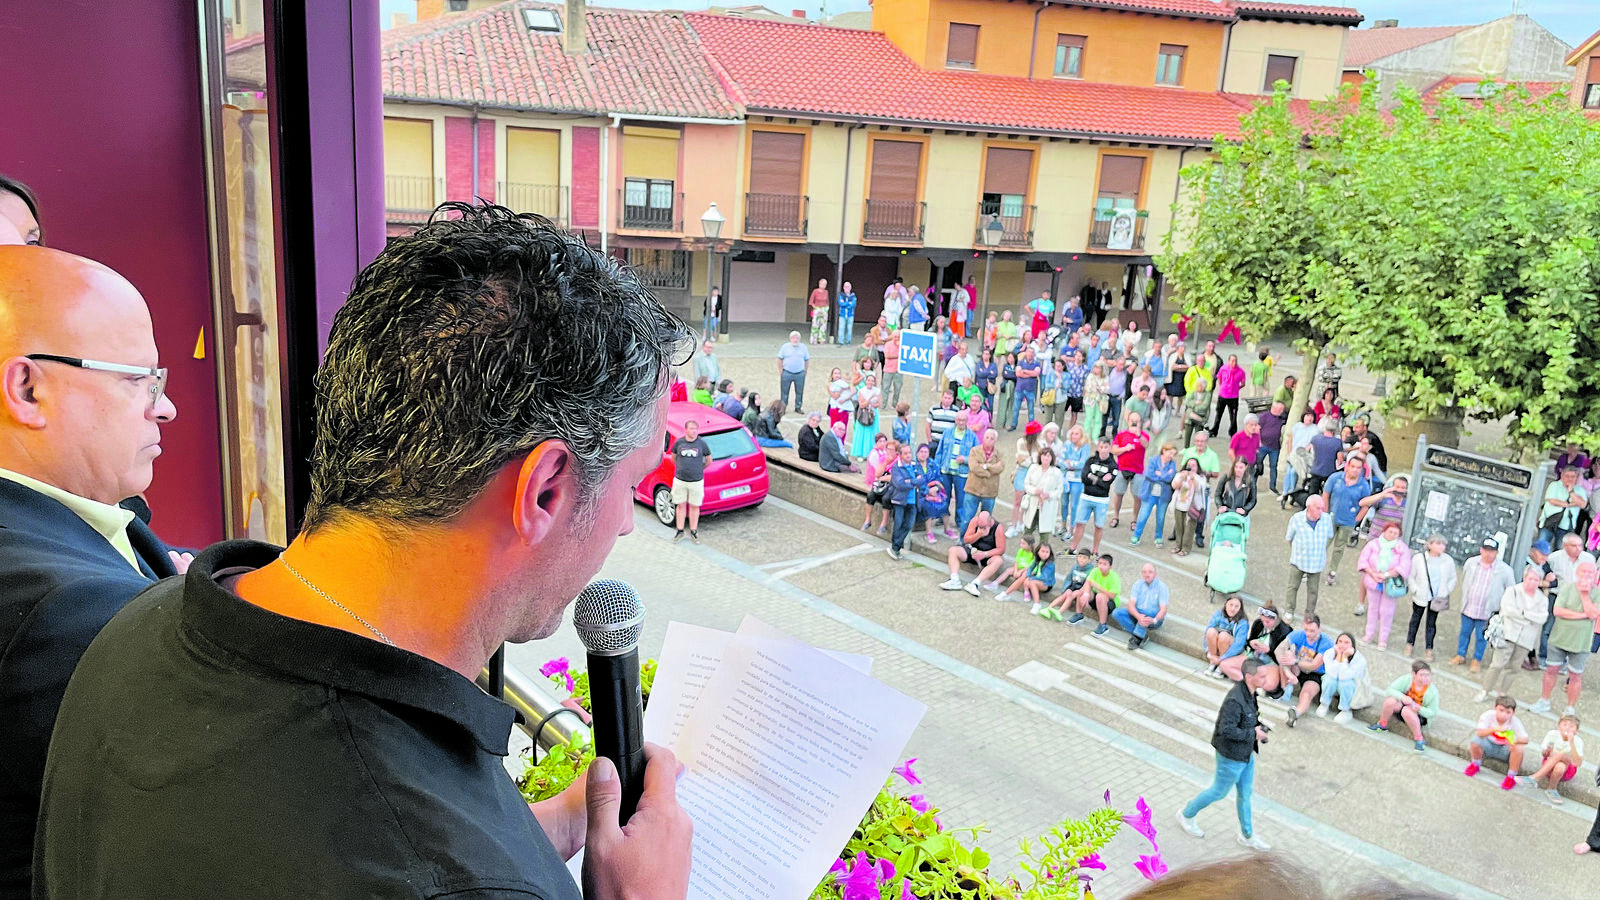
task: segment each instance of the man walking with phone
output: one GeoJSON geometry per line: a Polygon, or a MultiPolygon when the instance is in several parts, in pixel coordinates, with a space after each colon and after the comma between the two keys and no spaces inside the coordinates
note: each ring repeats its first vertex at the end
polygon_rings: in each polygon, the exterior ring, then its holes
{"type": "Polygon", "coordinates": [[[1251,850],[1266,851],[1271,847],[1253,834],[1251,803],[1253,789],[1254,759],[1260,743],[1267,742],[1267,728],[1259,719],[1256,691],[1263,684],[1262,665],[1257,659],[1248,659],[1241,665],[1242,680],[1234,685],[1224,700],[1217,718],[1211,743],[1216,753],[1216,772],[1212,785],[1194,798],[1178,813],[1179,822],[1184,831],[1197,838],[1205,835],[1194,818],[1201,810],[1225,796],[1230,789],[1235,790],[1240,832],[1237,839],[1239,844],[1251,850]]]}

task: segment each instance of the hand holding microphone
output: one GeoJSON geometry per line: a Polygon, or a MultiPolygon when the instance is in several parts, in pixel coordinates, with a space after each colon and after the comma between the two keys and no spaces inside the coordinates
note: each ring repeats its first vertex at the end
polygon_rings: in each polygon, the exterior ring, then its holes
{"type": "Polygon", "coordinates": [[[676,900],[687,896],[692,844],[692,824],[674,796],[680,767],[672,751],[643,741],[638,649],[644,614],[636,592],[624,582],[597,581],[584,590],[574,606],[574,624],[587,651],[596,756],[586,776],[587,830],[582,889],[587,900],[639,899],[676,900]]]}

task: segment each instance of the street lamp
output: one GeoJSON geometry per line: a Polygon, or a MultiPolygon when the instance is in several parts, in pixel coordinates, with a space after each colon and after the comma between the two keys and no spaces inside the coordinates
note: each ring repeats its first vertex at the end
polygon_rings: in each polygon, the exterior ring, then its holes
{"type": "Polygon", "coordinates": [[[981,345],[984,338],[987,321],[989,288],[992,274],[992,265],[995,247],[999,245],[1003,237],[1004,227],[998,214],[991,214],[988,221],[979,231],[979,235],[986,252],[986,267],[981,310],[977,325],[981,345]]]}
{"type": "MultiPolygon", "coordinates": [[[[704,234],[707,241],[707,294],[704,324],[705,340],[715,340],[711,332],[713,276],[713,267],[715,255],[715,244],[727,219],[718,209],[716,202],[712,202],[701,218],[704,234]]],[[[721,333],[726,333],[726,309],[718,327],[721,333]]]]}

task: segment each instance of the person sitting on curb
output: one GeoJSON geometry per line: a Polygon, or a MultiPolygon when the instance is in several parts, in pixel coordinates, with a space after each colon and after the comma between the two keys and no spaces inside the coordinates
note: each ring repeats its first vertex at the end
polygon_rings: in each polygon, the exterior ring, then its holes
{"type": "Polygon", "coordinates": [[[1474,737],[1469,744],[1470,762],[1463,773],[1470,778],[1477,775],[1485,758],[1494,759],[1507,763],[1508,771],[1500,786],[1508,791],[1514,788],[1529,738],[1524,725],[1515,714],[1517,702],[1513,696],[1501,695],[1494,700],[1494,707],[1480,716],[1474,737]]]}
{"type": "Polygon", "coordinates": [[[1325,669],[1325,654],[1333,647],[1333,640],[1320,631],[1320,618],[1315,615],[1306,615],[1302,621],[1302,628],[1292,632],[1288,640],[1294,652],[1294,663],[1290,667],[1296,679],[1296,685],[1292,685],[1285,694],[1284,701],[1288,702],[1294,693],[1299,692],[1298,706],[1289,710],[1287,720],[1289,727],[1294,727],[1298,717],[1305,714],[1321,692],[1325,669]]]}
{"type": "Polygon", "coordinates": [[[986,585],[982,585],[997,594],[1001,592],[1003,585],[1010,584],[1015,579],[1026,575],[1034,560],[1038,542],[1035,538],[1027,535],[1021,535],[1018,539],[1018,546],[1011,565],[1004,568],[1000,575],[986,585]]]}
{"type": "Polygon", "coordinates": [[[1127,646],[1129,650],[1138,650],[1147,639],[1149,632],[1159,628],[1164,624],[1170,601],[1169,589],[1166,584],[1157,578],[1154,565],[1146,562],[1141,569],[1141,579],[1133,585],[1129,606],[1114,610],[1111,614],[1119,626],[1131,634],[1127,646]]]}
{"type": "Polygon", "coordinates": [[[980,509],[965,528],[960,546],[951,546],[947,552],[949,579],[938,586],[945,590],[964,590],[973,596],[980,596],[979,586],[994,579],[1005,565],[1005,538],[1002,530],[989,512],[980,509]],[[966,562],[976,563],[980,573],[963,586],[960,576],[960,565],[966,562]]]}
{"type": "Polygon", "coordinates": [[[1219,666],[1225,660],[1245,653],[1250,624],[1243,610],[1243,601],[1235,594],[1226,598],[1220,608],[1213,612],[1204,632],[1204,642],[1206,658],[1210,665],[1207,673],[1214,676],[1219,674],[1219,666]]]}
{"type": "Polygon", "coordinates": [[[1217,666],[1217,677],[1235,681],[1241,680],[1242,664],[1247,659],[1255,659],[1263,665],[1263,692],[1274,700],[1282,696],[1285,674],[1278,662],[1278,652],[1293,630],[1289,624],[1280,620],[1279,612],[1271,602],[1267,601],[1260,608],[1257,619],[1251,624],[1245,652],[1240,655],[1224,658],[1217,666]]]}
{"type": "Polygon", "coordinates": [[[1060,593],[1050,604],[1038,612],[1040,616],[1057,621],[1064,621],[1061,610],[1065,608],[1074,608],[1088,589],[1087,585],[1090,574],[1094,571],[1094,559],[1092,553],[1086,548],[1079,548],[1075,555],[1075,563],[1070,570],[1060,593]]]}
{"type": "Polygon", "coordinates": [[[859,471],[846,454],[844,441],[846,430],[845,422],[836,422],[831,425],[831,429],[823,433],[819,446],[818,459],[819,467],[824,471],[836,473],[848,472],[855,473],[859,471]]]}
{"type": "Polygon", "coordinates": [[[1341,724],[1350,722],[1353,717],[1352,709],[1356,692],[1367,677],[1367,661],[1356,647],[1354,634],[1348,632],[1339,634],[1325,659],[1325,673],[1322,696],[1316,712],[1319,717],[1326,717],[1334,699],[1338,698],[1340,711],[1335,717],[1335,721],[1341,724]]]}
{"type": "Polygon", "coordinates": [[[1580,723],[1576,715],[1569,714],[1561,716],[1556,728],[1548,732],[1541,744],[1542,763],[1532,778],[1536,786],[1544,789],[1547,797],[1554,804],[1560,804],[1564,802],[1557,788],[1560,783],[1572,780],[1583,761],[1583,741],[1577,734],[1580,723]]]}
{"type": "Polygon", "coordinates": [[[1388,731],[1391,716],[1398,714],[1410,731],[1416,751],[1421,752],[1426,749],[1423,731],[1430,718],[1438,714],[1440,697],[1438,687],[1432,684],[1432,667],[1424,660],[1414,660],[1411,665],[1411,674],[1398,677],[1389,687],[1381,707],[1378,721],[1368,726],[1371,731],[1388,731]]]}
{"type": "Polygon", "coordinates": [[[1047,540],[1043,540],[1035,551],[1033,560],[1024,573],[1018,576],[994,598],[1001,603],[1013,600],[1033,603],[1032,610],[1036,615],[1043,605],[1043,599],[1055,589],[1055,561],[1052,547],[1047,540]],[[1011,596],[1013,592],[1018,593],[1016,597],[1011,596]]]}
{"type": "Polygon", "coordinates": [[[1108,617],[1116,608],[1122,590],[1120,575],[1113,570],[1113,557],[1109,554],[1102,554],[1097,559],[1096,568],[1090,574],[1084,591],[1078,602],[1076,613],[1068,619],[1068,624],[1076,624],[1084,620],[1087,611],[1092,608],[1097,612],[1099,622],[1094,633],[1101,636],[1109,630],[1108,617]]]}
{"type": "Polygon", "coordinates": [[[823,432],[820,426],[821,417],[819,413],[813,412],[808,415],[805,423],[799,430],[796,441],[798,456],[805,461],[818,462],[820,454],[820,444],[823,432]]]}

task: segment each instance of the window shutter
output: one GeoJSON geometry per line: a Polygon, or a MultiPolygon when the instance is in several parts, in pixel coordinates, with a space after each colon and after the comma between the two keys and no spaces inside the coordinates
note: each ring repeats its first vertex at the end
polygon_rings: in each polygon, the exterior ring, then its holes
{"type": "Polygon", "coordinates": [[[1098,194],[1099,198],[1125,202],[1111,204],[1118,207],[1137,207],[1143,179],[1145,161],[1143,157],[1108,155],[1102,156],[1098,194]]]}
{"type": "Polygon", "coordinates": [[[949,27],[947,47],[947,65],[958,65],[971,66],[975,65],[979,26],[970,24],[951,23],[949,27]]]}
{"type": "Polygon", "coordinates": [[[1027,195],[1032,166],[1033,150],[1024,149],[992,147],[987,150],[983,192],[993,194],[1027,195]]]}
{"type": "Polygon", "coordinates": [[[678,176],[679,134],[676,130],[647,127],[623,126],[623,170],[625,177],[651,179],[675,182],[678,176]]]}
{"type": "Polygon", "coordinates": [[[1600,83],[1600,55],[1590,57],[1588,62],[1587,77],[1587,84],[1593,84],[1600,83]]]}
{"type": "Polygon", "coordinates": [[[1058,34],[1055,74],[1081,78],[1083,74],[1083,55],[1086,44],[1086,37],[1081,35],[1058,34]]]}
{"type": "Polygon", "coordinates": [[[801,187],[805,136],[799,133],[752,131],[751,137],[750,176],[749,189],[751,193],[796,196],[801,195],[801,187]]]}
{"type": "Polygon", "coordinates": [[[1263,92],[1272,92],[1278,80],[1287,81],[1292,87],[1294,83],[1297,59],[1291,56],[1268,54],[1263,92]]]}
{"type": "Polygon", "coordinates": [[[873,200],[916,201],[922,146],[921,142],[878,140],[872,143],[872,167],[869,198],[873,200]]]}

